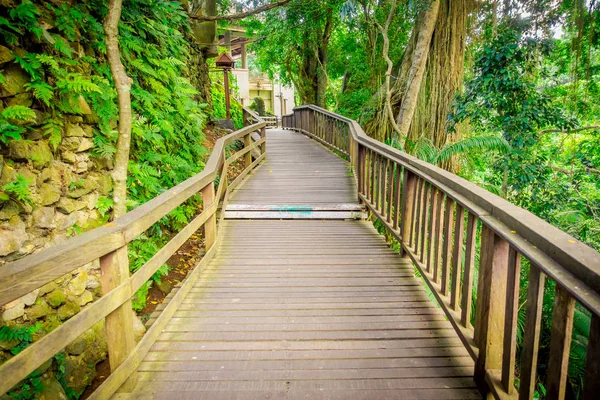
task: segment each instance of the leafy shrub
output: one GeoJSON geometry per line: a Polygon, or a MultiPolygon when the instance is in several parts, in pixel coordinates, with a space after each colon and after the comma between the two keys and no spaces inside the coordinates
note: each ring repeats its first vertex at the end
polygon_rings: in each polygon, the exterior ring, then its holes
{"type": "Polygon", "coordinates": [[[252,104],[250,107],[252,110],[256,111],[258,115],[262,116],[266,115],[265,103],[263,99],[260,97],[255,97],[252,104]]]}

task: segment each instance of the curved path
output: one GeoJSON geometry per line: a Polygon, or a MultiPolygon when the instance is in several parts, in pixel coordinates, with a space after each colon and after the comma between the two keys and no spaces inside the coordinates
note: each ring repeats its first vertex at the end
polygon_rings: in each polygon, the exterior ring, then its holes
{"type": "Polygon", "coordinates": [[[115,396],[119,398],[191,399],[336,399],[470,399],[481,398],[472,380],[473,362],[441,310],[431,302],[408,260],[400,258],[385,242],[369,222],[349,218],[362,217],[354,181],[345,162],[311,139],[289,131],[268,131],[268,161],[234,192],[226,211],[222,241],[216,254],[138,368],[138,383],[134,394],[115,396]]]}

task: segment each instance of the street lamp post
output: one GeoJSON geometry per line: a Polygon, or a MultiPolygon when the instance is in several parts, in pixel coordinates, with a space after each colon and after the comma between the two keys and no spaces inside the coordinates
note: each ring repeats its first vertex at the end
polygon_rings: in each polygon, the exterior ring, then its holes
{"type": "Polygon", "coordinates": [[[224,88],[225,94],[226,116],[227,119],[231,119],[230,106],[229,74],[229,72],[234,66],[235,62],[232,58],[227,52],[223,52],[216,60],[216,67],[223,69],[224,75],[224,88]]]}

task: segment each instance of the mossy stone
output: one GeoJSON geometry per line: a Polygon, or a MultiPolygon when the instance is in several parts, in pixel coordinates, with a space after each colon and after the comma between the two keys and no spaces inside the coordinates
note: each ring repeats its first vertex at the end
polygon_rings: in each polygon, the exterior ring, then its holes
{"type": "Polygon", "coordinates": [[[44,299],[38,299],[35,304],[26,310],[26,314],[30,320],[34,321],[48,315],[52,312],[52,309],[44,299]]]}
{"type": "Polygon", "coordinates": [[[66,296],[64,292],[59,289],[56,289],[46,295],[46,300],[49,305],[53,308],[56,308],[62,305],[65,301],[66,300],[66,296]]]}
{"type": "Polygon", "coordinates": [[[59,187],[53,184],[47,183],[43,183],[40,188],[38,192],[38,201],[40,205],[45,206],[50,205],[56,203],[60,199],[61,195],[61,191],[59,187]]]}
{"type": "Polygon", "coordinates": [[[0,45],[0,64],[3,64],[11,61],[15,58],[10,49],[4,46],[0,45]]]}
{"type": "Polygon", "coordinates": [[[42,296],[53,291],[53,290],[57,289],[57,287],[56,283],[52,282],[50,282],[40,288],[39,291],[39,296],[42,296]]]}
{"type": "Polygon", "coordinates": [[[86,284],[88,277],[88,273],[84,271],[80,273],[70,282],[68,287],[72,295],[78,296],[82,295],[86,288],[86,284]]]}
{"type": "Polygon", "coordinates": [[[9,153],[10,157],[15,160],[26,160],[29,158],[31,150],[31,144],[26,141],[22,140],[13,140],[8,143],[9,153]]]}
{"type": "Polygon", "coordinates": [[[8,65],[4,70],[3,73],[5,80],[0,86],[0,97],[8,97],[16,95],[25,92],[25,85],[29,82],[30,78],[28,74],[19,66],[13,63],[8,65]]]}
{"type": "Polygon", "coordinates": [[[33,162],[35,168],[40,169],[44,167],[53,160],[53,156],[49,146],[46,141],[38,141],[32,148],[30,158],[33,162]]]}
{"type": "Polygon", "coordinates": [[[56,207],[60,211],[66,214],[70,214],[74,212],[74,211],[78,211],[86,207],[85,202],[80,201],[63,197],[59,201],[56,207]]]}
{"type": "Polygon", "coordinates": [[[79,312],[81,308],[79,304],[78,299],[72,300],[68,298],[63,305],[58,308],[57,313],[58,318],[63,321],[69,319],[75,315],[79,312]]]}
{"type": "Polygon", "coordinates": [[[63,388],[59,382],[55,378],[51,377],[46,377],[42,382],[42,388],[41,392],[37,394],[37,399],[42,400],[67,400],[68,398],[63,388]]]}

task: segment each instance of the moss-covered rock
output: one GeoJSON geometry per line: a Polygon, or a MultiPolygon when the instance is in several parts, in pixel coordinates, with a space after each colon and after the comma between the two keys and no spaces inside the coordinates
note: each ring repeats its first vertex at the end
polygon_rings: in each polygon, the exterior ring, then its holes
{"type": "Polygon", "coordinates": [[[56,203],[60,199],[61,195],[61,191],[59,187],[53,184],[47,183],[43,183],[38,190],[37,199],[38,204],[45,206],[50,205],[56,203]]]}
{"type": "Polygon", "coordinates": [[[39,289],[39,296],[42,296],[46,294],[51,292],[57,288],[57,287],[56,283],[52,282],[50,282],[40,288],[39,289]]]}
{"type": "Polygon", "coordinates": [[[31,94],[26,92],[27,93],[21,93],[16,95],[9,100],[7,106],[18,106],[31,107],[33,103],[33,98],[31,94]]]}
{"type": "Polygon", "coordinates": [[[0,45],[0,64],[4,64],[11,61],[15,58],[10,49],[4,46],[0,45]]]}
{"type": "Polygon", "coordinates": [[[93,301],[93,295],[90,291],[86,290],[85,290],[81,296],[79,298],[80,306],[84,307],[83,306],[93,301]]]}
{"type": "Polygon", "coordinates": [[[36,398],[40,400],[69,400],[63,388],[59,382],[53,377],[47,376],[42,382],[42,388],[41,392],[37,394],[36,398]]]}
{"type": "Polygon", "coordinates": [[[26,141],[22,140],[13,140],[8,143],[9,152],[9,156],[14,160],[28,160],[30,155],[32,145],[26,141]]]}
{"type": "Polygon", "coordinates": [[[52,309],[44,299],[38,299],[35,304],[26,310],[26,313],[29,319],[33,321],[44,317],[48,315],[52,312],[52,309]]]}
{"type": "Polygon", "coordinates": [[[67,192],[67,196],[74,199],[77,199],[91,192],[96,189],[97,185],[96,181],[91,179],[86,179],[76,188],[67,192]]]}
{"type": "Polygon", "coordinates": [[[69,290],[73,295],[78,296],[82,295],[86,288],[86,284],[88,277],[88,273],[84,271],[80,273],[72,280],[71,281],[68,286],[69,290]]]}
{"type": "Polygon", "coordinates": [[[83,129],[79,124],[69,123],[67,123],[65,129],[65,136],[68,137],[83,137],[87,136],[85,131],[83,129]]]}
{"type": "Polygon", "coordinates": [[[40,228],[47,229],[52,229],[56,227],[55,220],[55,209],[52,207],[39,207],[34,210],[32,214],[33,220],[33,226],[40,228]]]}
{"type": "Polygon", "coordinates": [[[57,313],[58,318],[63,321],[68,319],[75,315],[79,312],[81,308],[77,299],[68,298],[63,305],[58,308],[57,313]]]}
{"type": "Polygon", "coordinates": [[[46,141],[38,141],[32,148],[30,158],[33,162],[35,168],[40,169],[44,167],[53,160],[53,156],[49,146],[46,141]]]}
{"type": "Polygon", "coordinates": [[[61,290],[58,288],[47,294],[45,298],[47,302],[52,308],[56,308],[60,306],[66,301],[66,297],[65,293],[61,290]]]}
{"type": "Polygon", "coordinates": [[[0,98],[10,97],[25,92],[25,86],[29,81],[29,76],[19,65],[12,63],[14,64],[9,64],[4,68],[3,73],[5,80],[0,86],[0,98]]]}
{"type": "Polygon", "coordinates": [[[78,211],[86,207],[85,202],[80,201],[73,199],[62,197],[59,201],[56,207],[61,212],[66,214],[70,214],[74,212],[74,211],[78,211]]]}

